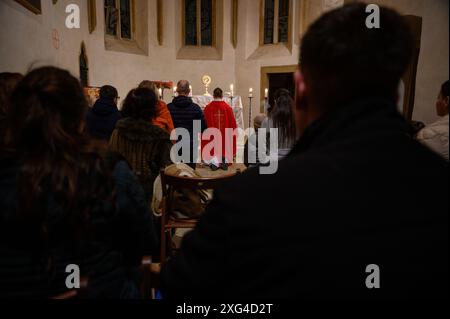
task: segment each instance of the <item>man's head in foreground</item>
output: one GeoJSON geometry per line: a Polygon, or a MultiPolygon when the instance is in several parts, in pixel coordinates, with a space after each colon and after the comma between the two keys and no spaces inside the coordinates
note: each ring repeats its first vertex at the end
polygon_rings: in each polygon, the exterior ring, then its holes
{"type": "Polygon", "coordinates": [[[300,59],[300,71],[295,73],[297,95],[296,102],[297,126],[301,134],[306,127],[326,113],[334,109],[343,107],[357,100],[364,98],[382,98],[394,101],[397,99],[397,93],[399,82],[410,61],[412,50],[412,39],[410,30],[402,17],[396,11],[380,6],[380,28],[368,28],[366,21],[371,13],[366,12],[366,4],[356,3],[328,12],[312,24],[302,40],[300,59]]]}

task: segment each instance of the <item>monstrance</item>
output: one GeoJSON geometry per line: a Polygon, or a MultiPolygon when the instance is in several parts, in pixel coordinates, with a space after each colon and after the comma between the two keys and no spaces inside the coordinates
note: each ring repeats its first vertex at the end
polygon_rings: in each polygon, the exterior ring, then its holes
{"type": "Polygon", "coordinates": [[[208,91],[208,89],[212,81],[211,77],[208,75],[204,75],[202,78],[202,83],[203,83],[205,87],[205,91],[204,96],[211,96],[211,95],[208,91]]]}

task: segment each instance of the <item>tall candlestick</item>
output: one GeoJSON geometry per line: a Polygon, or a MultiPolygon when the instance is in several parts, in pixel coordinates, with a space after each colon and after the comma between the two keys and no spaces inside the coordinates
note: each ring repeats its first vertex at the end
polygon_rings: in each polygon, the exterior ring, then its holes
{"type": "Polygon", "coordinates": [[[252,98],[253,96],[253,88],[250,88],[249,91],[249,98],[252,98]]]}
{"type": "Polygon", "coordinates": [[[253,97],[251,96],[249,96],[249,109],[248,126],[249,131],[252,126],[252,101],[253,97]]]}
{"type": "Polygon", "coordinates": [[[269,90],[267,87],[265,90],[265,98],[268,98],[269,96],[269,90]]]}
{"type": "Polygon", "coordinates": [[[234,96],[234,85],[232,84],[231,83],[230,88],[231,96],[234,96]]]}

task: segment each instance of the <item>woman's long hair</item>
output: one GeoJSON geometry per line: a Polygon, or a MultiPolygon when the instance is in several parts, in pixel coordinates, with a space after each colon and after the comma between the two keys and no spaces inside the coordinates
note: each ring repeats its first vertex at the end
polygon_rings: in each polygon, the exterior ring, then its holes
{"type": "Polygon", "coordinates": [[[5,150],[19,162],[18,189],[19,215],[36,236],[36,244],[47,246],[52,239],[48,229],[55,220],[64,222],[58,224],[66,229],[53,230],[76,242],[87,236],[86,227],[90,217],[90,213],[95,206],[110,200],[113,192],[108,171],[101,157],[89,142],[84,132],[84,118],[87,107],[87,102],[78,80],[66,71],[52,67],[43,67],[30,72],[19,84],[12,95],[12,106],[7,118],[5,150]]]}
{"type": "Polygon", "coordinates": [[[17,85],[23,77],[20,73],[10,73],[4,72],[6,73],[0,73],[0,119],[5,117],[10,107],[10,98],[12,93],[17,85]]]}
{"type": "Polygon", "coordinates": [[[294,102],[289,94],[279,94],[275,101],[274,106],[270,114],[270,118],[272,122],[274,128],[278,128],[279,142],[279,147],[287,147],[296,140],[296,129],[294,113],[294,102]]]}

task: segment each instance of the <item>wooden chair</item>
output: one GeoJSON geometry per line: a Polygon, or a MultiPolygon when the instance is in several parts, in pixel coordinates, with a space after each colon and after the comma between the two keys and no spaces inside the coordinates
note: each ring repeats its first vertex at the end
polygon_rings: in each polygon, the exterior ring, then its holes
{"type": "MultiPolygon", "coordinates": [[[[221,177],[211,178],[195,178],[175,176],[166,174],[164,170],[161,170],[161,182],[163,193],[163,197],[161,221],[161,248],[160,263],[164,262],[166,259],[168,245],[167,244],[168,236],[171,242],[171,231],[176,228],[189,229],[193,229],[196,225],[198,219],[180,219],[175,217],[172,207],[173,197],[173,191],[177,189],[188,189],[199,190],[203,189],[212,190],[216,189],[221,183],[235,176],[236,175],[229,175],[221,177]]],[[[238,169],[237,174],[241,173],[238,169]]]]}

